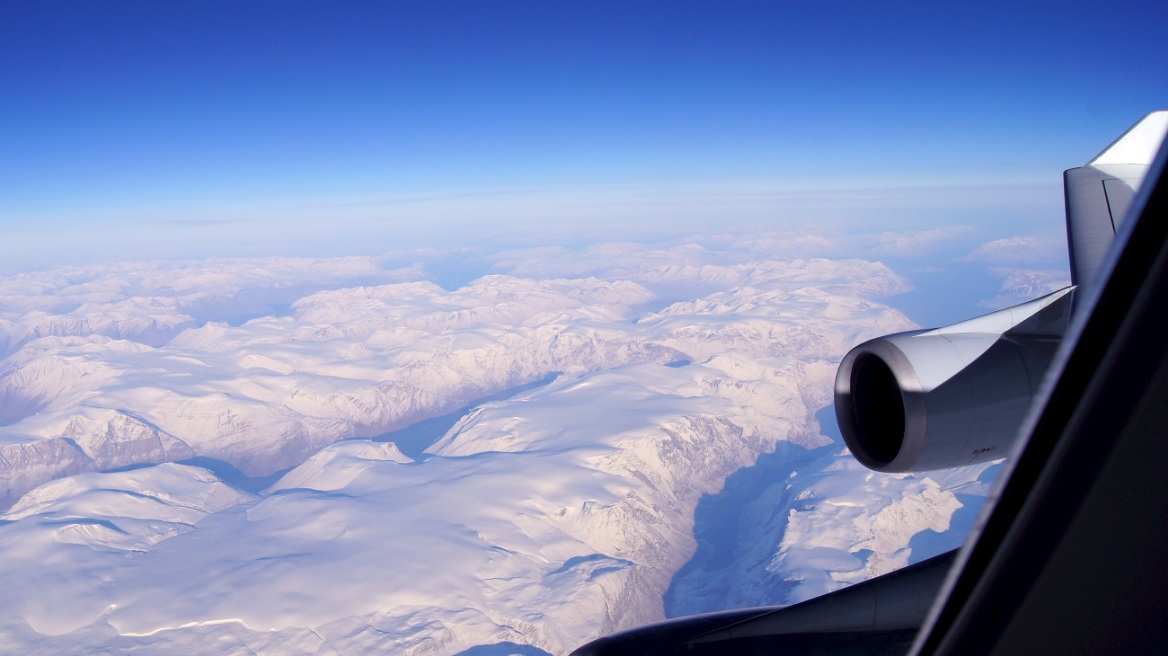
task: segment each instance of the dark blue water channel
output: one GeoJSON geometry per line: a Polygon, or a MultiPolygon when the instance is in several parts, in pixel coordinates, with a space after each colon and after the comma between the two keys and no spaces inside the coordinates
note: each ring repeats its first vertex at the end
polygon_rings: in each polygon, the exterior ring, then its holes
{"type": "MultiPolygon", "coordinates": [[[[259,476],[250,476],[244,473],[230,463],[219,459],[205,456],[197,456],[192,458],[174,462],[177,464],[202,468],[211,472],[224,483],[236,489],[252,494],[257,494],[277,481],[281,477],[293,468],[289,467],[267,475],[259,476]]],[[[114,473],[130,471],[158,466],[165,463],[146,462],[102,470],[102,473],[114,473]]]]}
{"type": "Polygon", "coordinates": [[[511,642],[503,642],[494,644],[475,646],[460,652],[454,656],[552,656],[549,652],[530,645],[522,645],[511,642]]]}
{"type": "Polygon", "coordinates": [[[253,494],[257,494],[277,481],[293,467],[290,467],[265,476],[248,476],[229,463],[225,461],[203,456],[197,456],[177,463],[203,468],[212,472],[223,482],[237,489],[253,494]]]}
{"type": "Polygon", "coordinates": [[[485,403],[508,399],[522,392],[548,385],[559,377],[561,372],[551,372],[542,378],[527,384],[516,386],[476,400],[469,404],[449,413],[417,422],[401,429],[376,436],[370,439],[379,442],[393,442],[403,454],[415,460],[424,459],[424,451],[449,431],[458,421],[475,408],[485,403]]]}
{"type": "MultiPolygon", "coordinates": [[[[754,466],[743,468],[728,477],[722,491],[702,498],[696,508],[694,532],[698,545],[693,557],[674,577],[664,599],[667,617],[723,610],[718,601],[730,598],[735,577],[726,575],[737,556],[745,551],[739,543],[740,531],[749,537],[751,531],[742,531],[744,511],[750,503],[762,497],[769,486],[785,481],[792,471],[820,471],[826,463],[816,461],[834,458],[843,444],[832,405],[816,413],[823,434],[834,439],[832,444],[813,450],[809,450],[781,441],[774,452],[761,455],[754,466]]],[[[983,496],[957,492],[956,497],[963,505],[951,516],[949,529],[942,533],[926,529],[910,538],[910,564],[961,546],[981,512],[986,500],[983,496]]],[[[992,484],[1001,467],[1000,463],[986,469],[978,478],[982,484],[992,484]]],[[[759,603],[781,603],[785,592],[775,589],[775,599],[759,603]]],[[[862,559],[867,554],[857,553],[862,559]]]]}
{"type": "MultiPolygon", "coordinates": [[[[911,538],[909,544],[911,551],[908,563],[913,564],[944,552],[961,547],[966,540],[987,501],[986,497],[979,495],[955,492],[956,499],[962,503],[962,507],[956,510],[951,517],[949,529],[941,534],[929,528],[918,533],[911,538]]],[[[983,484],[992,485],[1000,472],[1002,464],[998,462],[982,472],[978,479],[983,484]]]]}
{"type": "MultiPolygon", "coordinates": [[[[774,452],[762,454],[755,465],[738,470],[729,476],[720,492],[702,497],[696,509],[694,532],[698,545],[693,557],[674,577],[664,597],[666,617],[722,610],[717,601],[727,598],[734,580],[725,571],[741,551],[739,543],[740,529],[744,521],[742,516],[748,504],[760,498],[769,486],[786,481],[792,471],[801,470],[818,459],[833,457],[842,441],[834,415],[834,406],[829,406],[816,414],[823,434],[833,438],[833,444],[810,450],[788,442],[779,442],[774,452]],[[714,607],[706,607],[706,600],[714,607]]],[[[781,591],[776,591],[776,596],[781,598],[781,591]]]]}

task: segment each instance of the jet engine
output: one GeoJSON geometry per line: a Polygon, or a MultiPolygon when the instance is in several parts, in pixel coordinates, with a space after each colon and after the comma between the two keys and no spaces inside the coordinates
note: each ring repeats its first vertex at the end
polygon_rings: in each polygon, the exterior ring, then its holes
{"type": "Polygon", "coordinates": [[[857,459],[871,469],[886,472],[918,471],[961,466],[1006,456],[1069,323],[1075,287],[1069,287],[1036,300],[942,328],[893,334],[868,341],[852,349],[842,360],[835,381],[835,403],[837,419],[846,444],[857,459]]]}

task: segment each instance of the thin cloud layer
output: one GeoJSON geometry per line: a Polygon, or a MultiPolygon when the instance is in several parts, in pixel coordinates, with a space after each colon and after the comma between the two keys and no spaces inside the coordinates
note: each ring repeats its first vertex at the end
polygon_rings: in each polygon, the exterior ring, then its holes
{"type": "Polygon", "coordinates": [[[948,226],[929,230],[900,233],[883,233],[876,236],[876,242],[871,249],[876,255],[903,257],[914,256],[912,257],[926,256],[934,253],[943,246],[949,245],[968,238],[973,230],[968,226],[948,226]]]}
{"type": "Polygon", "coordinates": [[[1049,262],[1065,257],[1066,251],[1065,236],[1016,236],[993,240],[980,245],[962,259],[965,261],[1002,264],[1013,263],[1019,264],[1049,262]]]}

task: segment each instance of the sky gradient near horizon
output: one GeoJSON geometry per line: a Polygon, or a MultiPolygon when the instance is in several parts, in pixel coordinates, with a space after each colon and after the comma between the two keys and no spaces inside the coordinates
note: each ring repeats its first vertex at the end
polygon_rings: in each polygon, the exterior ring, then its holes
{"type": "MultiPolygon", "coordinates": [[[[0,228],[8,236],[2,270],[111,256],[250,254],[244,240],[256,240],[255,255],[325,246],[329,228],[348,239],[378,221],[399,236],[464,221],[505,224],[511,216],[535,221],[668,220],[669,207],[688,206],[698,222],[706,206],[758,220],[778,195],[804,190],[1034,184],[1050,197],[1062,169],[1084,162],[1148,110],[1168,106],[1168,46],[1160,35],[1168,10],[1162,3],[1132,2],[1101,12],[1085,3],[952,5],[931,3],[788,2],[682,3],[413,2],[328,4],[303,2],[15,2],[0,6],[0,228]],[[299,225],[267,243],[264,238],[291,222],[299,225]],[[250,233],[238,225],[260,220],[250,233]],[[657,214],[628,208],[659,207],[657,214]]],[[[381,236],[354,248],[393,248],[393,239],[381,236]]]]}

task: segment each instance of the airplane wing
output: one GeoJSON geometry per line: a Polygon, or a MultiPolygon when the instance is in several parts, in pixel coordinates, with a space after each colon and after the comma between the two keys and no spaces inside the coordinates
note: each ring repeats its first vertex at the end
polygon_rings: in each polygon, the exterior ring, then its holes
{"type": "Polygon", "coordinates": [[[1029,412],[1068,329],[1095,286],[1137,190],[1141,187],[1168,130],[1168,110],[1149,114],[1085,166],[1065,172],[1068,241],[1075,285],[1039,299],[939,329],[894,334],[870,340],[852,349],[842,360],[835,382],[835,410],[840,429],[851,452],[863,465],[884,472],[918,471],[960,466],[1002,458],[1013,448],[1022,420],[1029,412]]]}
{"type": "Polygon", "coordinates": [[[1084,166],[1068,170],[1064,174],[1068,243],[1073,284],[1083,289],[1090,286],[1097,277],[1118,230],[1121,226],[1135,195],[1144,179],[1168,127],[1168,111],[1159,111],[1148,115],[1084,166]]]}
{"type": "Polygon", "coordinates": [[[573,652],[574,656],[614,656],[620,654],[905,654],[1058,653],[1144,652],[1168,642],[1168,477],[1162,472],[1168,457],[1168,196],[1167,111],[1151,113],[1086,165],[1065,172],[1068,239],[1075,285],[1044,298],[944,328],[891,335],[857,346],[842,361],[836,380],[836,412],[846,443],[862,464],[881,471],[915,471],[963,465],[1011,454],[990,504],[961,550],[786,608],[747,609],[672,620],[598,639],[573,652]]]}
{"type": "Polygon", "coordinates": [[[913,654],[1014,653],[1150,653],[1162,650],[1168,639],[1168,535],[1168,478],[1163,470],[1168,460],[1168,247],[1168,147],[1161,146],[1114,237],[1115,244],[1100,261],[1044,387],[1024,425],[997,490],[997,499],[969,538],[914,647],[913,654]]]}

